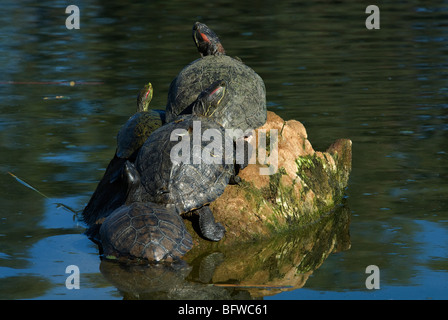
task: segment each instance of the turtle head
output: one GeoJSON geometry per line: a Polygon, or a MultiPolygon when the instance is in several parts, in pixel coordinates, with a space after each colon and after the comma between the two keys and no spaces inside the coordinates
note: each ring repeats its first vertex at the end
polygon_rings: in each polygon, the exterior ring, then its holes
{"type": "Polygon", "coordinates": [[[206,89],[201,93],[193,104],[192,113],[195,115],[201,115],[209,117],[213,115],[213,114],[217,109],[220,105],[225,95],[226,89],[226,82],[223,80],[218,80],[213,83],[206,89]]]}
{"type": "Polygon", "coordinates": [[[193,38],[196,45],[201,56],[216,55],[221,55],[226,53],[218,37],[215,32],[214,32],[204,24],[199,22],[196,22],[193,27],[193,38]]]}
{"type": "Polygon", "coordinates": [[[137,112],[146,111],[148,110],[150,101],[152,100],[153,94],[153,88],[151,83],[148,83],[141,89],[137,98],[137,112]]]}

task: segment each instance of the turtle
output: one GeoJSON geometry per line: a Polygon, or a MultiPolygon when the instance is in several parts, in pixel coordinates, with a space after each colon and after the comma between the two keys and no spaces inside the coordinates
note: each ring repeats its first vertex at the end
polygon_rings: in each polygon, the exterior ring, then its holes
{"type": "Polygon", "coordinates": [[[213,214],[208,204],[218,198],[236,173],[235,156],[235,145],[231,145],[232,151],[225,150],[226,132],[223,126],[218,123],[212,115],[224,107],[222,102],[228,90],[225,81],[219,80],[214,82],[198,96],[192,107],[192,113],[178,116],[175,120],[157,129],[146,141],[140,150],[135,161],[135,166],[141,177],[141,188],[137,192],[141,194],[142,200],[163,204],[170,208],[174,208],[178,214],[183,215],[197,214],[199,218],[199,227],[201,235],[205,238],[212,241],[218,241],[225,235],[225,228],[222,224],[215,222],[213,214]],[[207,140],[201,138],[207,135],[210,139],[213,135],[213,142],[209,144],[207,140]]]}
{"type": "Polygon", "coordinates": [[[125,202],[127,193],[120,178],[124,165],[127,160],[134,162],[138,151],[152,131],[164,124],[165,115],[163,110],[149,110],[148,107],[153,95],[153,88],[151,83],[147,83],[139,92],[137,99],[137,111],[121,128],[117,136],[117,147],[114,156],[108,165],[104,174],[92,196],[83,211],[82,216],[84,222],[93,227],[86,232],[89,237],[95,237],[96,235],[98,221],[105,217],[125,202]]]}
{"type": "Polygon", "coordinates": [[[116,155],[120,158],[130,159],[134,155],[135,151],[139,149],[154,130],[163,125],[165,115],[163,110],[149,110],[148,108],[153,96],[153,88],[151,83],[148,83],[140,92],[137,98],[137,112],[132,116],[129,119],[120,129],[117,136],[117,146],[116,155]]]}
{"type": "Polygon", "coordinates": [[[141,259],[152,262],[170,262],[177,261],[193,247],[193,240],[186,228],[182,218],[175,212],[174,208],[168,208],[164,205],[148,202],[142,202],[138,193],[133,192],[133,189],[138,188],[140,184],[140,176],[132,163],[128,159],[124,166],[123,173],[126,187],[129,194],[126,203],[115,210],[101,224],[99,232],[99,239],[102,249],[102,255],[107,258],[122,258],[141,259]]]}
{"type": "Polygon", "coordinates": [[[226,129],[240,129],[243,133],[257,128],[265,123],[267,118],[266,99],[266,92],[265,85],[262,79],[255,71],[238,59],[233,58],[227,55],[217,35],[203,23],[196,22],[193,27],[193,39],[201,57],[184,67],[170,84],[166,108],[166,121],[171,123],[178,115],[188,112],[184,111],[208,85],[217,79],[221,79],[227,82],[227,93],[221,104],[229,106],[216,111],[213,116],[226,129]]]}

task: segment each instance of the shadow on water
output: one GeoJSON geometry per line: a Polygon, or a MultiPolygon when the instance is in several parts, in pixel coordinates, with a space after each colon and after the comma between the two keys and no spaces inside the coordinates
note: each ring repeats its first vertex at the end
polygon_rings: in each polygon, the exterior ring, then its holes
{"type": "Polygon", "coordinates": [[[100,269],[105,278],[117,288],[124,299],[258,299],[283,292],[297,289],[304,286],[311,274],[321,266],[330,254],[350,249],[350,237],[349,232],[350,214],[347,206],[340,206],[317,222],[297,230],[291,230],[284,234],[280,234],[268,240],[221,247],[215,251],[195,253],[193,257],[188,255],[185,263],[148,265],[132,265],[106,260],[101,261],[100,269]]]}

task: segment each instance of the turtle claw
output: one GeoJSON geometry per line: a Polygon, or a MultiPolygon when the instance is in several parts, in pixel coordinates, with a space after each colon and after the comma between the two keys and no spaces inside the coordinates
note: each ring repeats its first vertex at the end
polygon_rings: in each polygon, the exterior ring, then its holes
{"type": "Polygon", "coordinates": [[[241,177],[237,176],[238,175],[234,175],[230,177],[229,184],[232,185],[239,185],[242,181],[241,177]]]}
{"type": "Polygon", "coordinates": [[[216,223],[212,226],[208,226],[205,231],[201,228],[202,235],[207,239],[216,242],[221,240],[224,236],[226,232],[225,227],[220,223],[216,223]]]}

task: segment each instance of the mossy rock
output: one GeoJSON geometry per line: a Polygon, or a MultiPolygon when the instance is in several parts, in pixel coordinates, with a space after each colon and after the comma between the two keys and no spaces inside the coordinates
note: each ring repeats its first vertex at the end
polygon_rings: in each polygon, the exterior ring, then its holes
{"type": "Polygon", "coordinates": [[[272,141],[272,136],[267,137],[268,142],[276,143],[277,148],[265,150],[269,157],[276,149],[278,152],[277,171],[270,175],[260,175],[260,169],[267,168],[269,163],[258,163],[248,165],[239,175],[243,181],[238,185],[229,185],[221,196],[211,204],[216,220],[220,222],[225,226],[227,231],[225,237],[217,243],[212,243],[201,238],[192,229],[191,223],[187,222],[187,226],[195,237],[196,249],[225,246],[237,242],[243,242],[270,237],[282,232],[291,227],[305,226],[318,220],[342,200],[351,169],[351,150],[352,142],[347,139],[340,139],[335,142],[324,152],[315,151],[310,143],[304,126],[299,121],[293,120],[285,121],[273,112],[268,112],[266,124],[256,130],[258,135],[258,130],[265,130],[268,134],[272,128],[278,131],[277,141],[272,141]]]}

